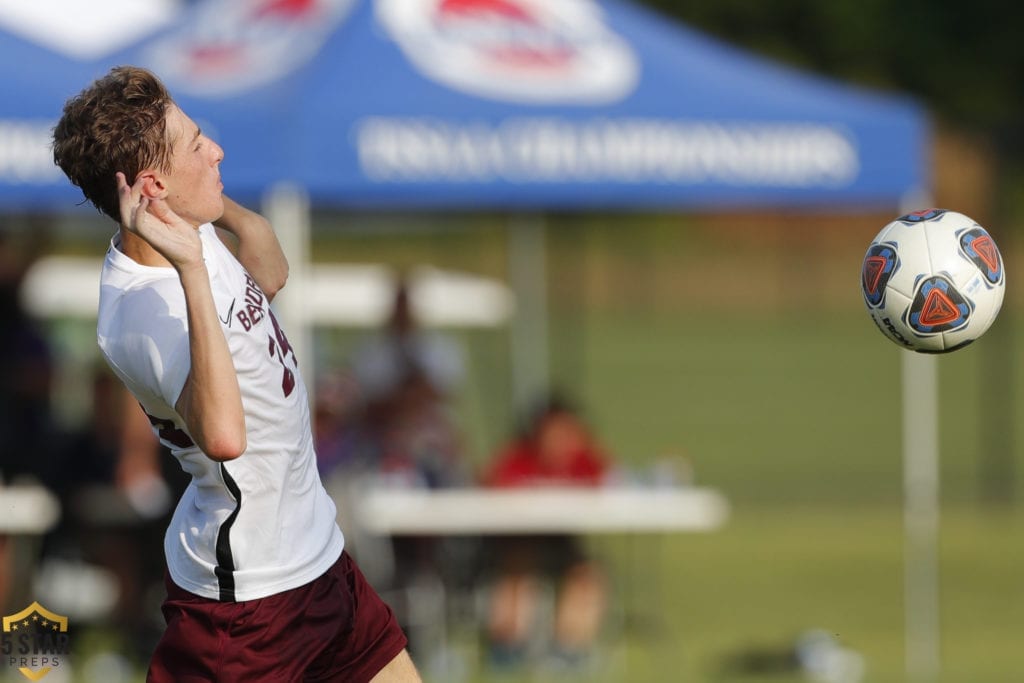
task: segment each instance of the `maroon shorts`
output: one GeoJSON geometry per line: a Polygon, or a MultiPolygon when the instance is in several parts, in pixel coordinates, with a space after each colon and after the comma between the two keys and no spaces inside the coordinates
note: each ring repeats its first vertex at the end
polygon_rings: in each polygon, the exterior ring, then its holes
{"type": "Polygon", "coordinates": [[[345,551],[330,570],[310,584],[261,599],[234,603],[217,601],[190,594],[166,579],[168,596],[162,607],[167,626],[150,664],[146,683],[254,682],[267,683],[330,682],[363,683],[369,680],[406,647],[407,641],[392,612],[371,587],[345,551]]]}

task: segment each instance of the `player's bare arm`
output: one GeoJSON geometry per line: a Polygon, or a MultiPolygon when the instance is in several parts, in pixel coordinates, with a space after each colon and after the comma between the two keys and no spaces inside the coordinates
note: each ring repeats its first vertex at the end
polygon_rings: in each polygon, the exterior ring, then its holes
{"type": "Polygon", "coordinates": [[[260,286],[266,296],[271,300],[284,285],[288,276],[289,267],[284,253],[270,223],[263,216],[244,207],[224,195],[224,214],[213,224],[218,228],[231,233],[236,239],[234,244],[230,244],[239,260],[260,286]]]}
{"type": "Polygon", "coordinates": [[[122,225],[128,232],[144,240],[177,270],[184,292],[188,317],[191,366],[186,382],[175,407],[183,419],[194,442],[212,460],[228,460],[238,457],[246,448],[245,419],[235,370],[227,343],[222,331],[210,288],[208,272],[203,257],[201,240],[197,229],[174,213],[163,199],[146,197],[142,192],[146,179],[141,178],[129,188],[123,174],[117,173],[122,225]]]}

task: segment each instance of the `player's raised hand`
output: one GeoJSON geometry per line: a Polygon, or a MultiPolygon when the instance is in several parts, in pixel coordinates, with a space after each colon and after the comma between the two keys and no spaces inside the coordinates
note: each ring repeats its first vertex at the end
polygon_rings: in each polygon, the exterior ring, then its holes
{"type": "Polygon", "coordinates": [[[122,226],[148,243],[178,270],[193,265],[202,263],[202,244],[197,229],[174,212],[163,199],[150,199],[142,194],[143,179],[137,180],[133,186],[129,186],[123,173],[117,172],[116,176],[119,196],[121,220],[122,226]]]}

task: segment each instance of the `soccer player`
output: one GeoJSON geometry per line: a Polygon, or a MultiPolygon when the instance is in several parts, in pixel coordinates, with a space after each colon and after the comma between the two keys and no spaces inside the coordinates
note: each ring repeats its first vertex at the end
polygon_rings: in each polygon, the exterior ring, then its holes
{"type": "Polygon", "coordinates": [[[162,608],[167,627],[150,663],[147,680],[152,683],[198,681],[346,681],[403,682],[420,680],[406,649],[407,641],[392,612],[373,591],[346,552],[335,509],[317,474],[306,388],[297,368],[294,352],[268,304],[287,278],[287,262],[269,222],[225,197],[219,171],[224,152],[177,106],[158,77],[139,67],[117,67],[69,100],[54,131],[54,160],[99,210],[119,223],[102,270],[97,339],[105,359],[145,410],[156,433],[192,478],[175,511],[165,537],[167,597],[162,608]]]}

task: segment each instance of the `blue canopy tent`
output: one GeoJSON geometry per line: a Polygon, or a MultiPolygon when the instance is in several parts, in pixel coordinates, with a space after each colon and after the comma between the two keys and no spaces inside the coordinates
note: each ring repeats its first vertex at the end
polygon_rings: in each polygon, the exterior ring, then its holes
{"type": "MultiPolygon", "coordinates": [[[[71,209],[81,198],[50,163],[48,136],[65,99],[118,63],[149,65],[162,76],[183,108],[227,150],[221,173],[229,192],[245,202],[261,201],[280,229],[294,265],[306,262],[310,206],[373,210],[486,209],[531,216],[546,210],[699,210],[800,207],[847,211],[898,209],[928,201],[928,125],[924,111],[906,98],[865,91],[768,63],[623,0],[201,0],[186,5],[126,45],[68,51],[52,31],[29,33],[0,18],[0,210],[71,209]]],[[[907,398],[907,454],[927,478],[934,469],[934,407],[907,398]]],[[[516,288],[523,292],[543,285],[543,253],[528,250],[542,229],[536,221],[509,232],[527,254],[516,288]]],[[[906,355],[906,387],[934,383],[934,360],[906,355]]],[[[934,490],[914,488],[916,510],[934,506],[934,490]]],[[[303,291],[293,285],[285,308],[299,309],[303,291]]],[[[81,2],[63,2],[63,12],[93,12],[81,2]]],[[[542,297],[533,297],[534,319],[542,318],[542,297]]],[[[523,358],[543,358],[545,350],[532,346],[523,358]]],[[[43,9],[60,0],[40,0],[31,6],[43,9]]],[[[523,333],[532,345],[544,335],[523,333]]],[[[118,36],[118,27],[106,26],[106,35],[118,36]]]]}
{"type": "Polygon", "coordinates": [[[767,63],[621,0],[570,0],[546,4],[527,0],[307,0],[208,0],[188,6],[172,23],[123,50],[86,59],[63,55],[11,33],[0,33],[3,80],[7,94],[0,103],[0,130],[11,143],[0,146],[0,208],[70,206],[76,196],[37,148],[66,98],[114,64],[133,63],[152,67],[162,75],[179,101],[228,150],[222,173],[230,192],[251,200],[281,181],[303,188],[316,206],[376,208],[623,209],[699,209],[814,205],[851,209],[897,206],[907,195],[927,188],[927,126],[921,109],[906,99],[867,92],[767,63]]]}

